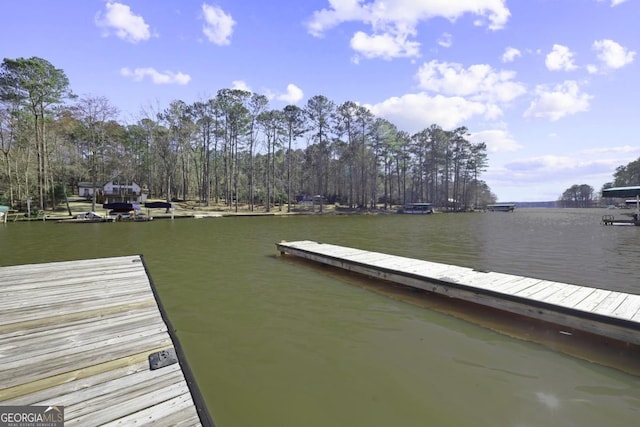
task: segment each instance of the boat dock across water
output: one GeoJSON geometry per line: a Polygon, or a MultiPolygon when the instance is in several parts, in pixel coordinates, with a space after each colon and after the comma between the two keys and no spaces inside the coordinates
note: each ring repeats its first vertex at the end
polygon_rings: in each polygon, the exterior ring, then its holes
{"type": "Polygon", "coordinates": [[[575,331],[615,341],[627,345],[640,345],[640,295],[495,272],[475,270],[471,268],[450,265],[311,241],[295,241],[275,244],[282,255],[286,254],[383,280],[523,317],[560,326],[561,330],[570,336],[575,331]]]}
{"type": "Polygon", "coordinates": [[[513,212],[515,209],[515,204],[513,203],[498,203],[496,204],[491,204],[487,205],[487,210],[491,212],[497,211],[500,212],[513,212]]]}
{"type": "Polygon", "coordinates": [[[136,255],[110,258],[0,267],[0,390],[0,407],[33,406],[53,408],[63,415],[64,425],[141,425],[151,423],[158,425],[211,426],[213,422],[185,359],[181,347],[148,275],[142,257],[136,255]]]}
{"type": "Polygon", "coordinates": [[[434,211],[433,205],[430,203],[409,203],[404,206],[397,211],[397,213],[406,214],[432,214],[434,211]]]}
{"type": "Polygon", "coordinates": [[[615,187],[604,189],[602,192],[602,198],[634,198],[625,201],[627,206],[635,208],[634,212],[625,214],[626,218],[616,218],[612,215],[604,215],[601,222],[605,225],[640,226],[640,186],[631,186],[629,187],[615,187]]]}

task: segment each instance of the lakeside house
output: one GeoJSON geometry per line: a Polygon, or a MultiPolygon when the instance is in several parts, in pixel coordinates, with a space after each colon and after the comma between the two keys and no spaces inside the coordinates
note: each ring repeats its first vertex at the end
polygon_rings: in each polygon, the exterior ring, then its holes
{"type": "MultiPolygon", "coordinates": [[[[130,203],[144,203],[147,199],[147,190],[140,187],[137,183],[116,178],[113,180],[96,187],[96,200],[100,203],[113,203],[117,202],[130,203]]],[[[80,182],[78,185],[78,192],[79,196],[89,199],[93,197],[94,191],[93,183],[87,182],[80,182]]]]}

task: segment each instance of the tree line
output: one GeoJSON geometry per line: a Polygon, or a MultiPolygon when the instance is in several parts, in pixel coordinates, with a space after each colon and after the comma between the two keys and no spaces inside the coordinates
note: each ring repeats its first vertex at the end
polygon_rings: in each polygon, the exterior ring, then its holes
{"type": "Polygon", "coordinates": [[[239,89],[220,89],[213,98],[192,103],[176,100],[165,107],[144,107],[140,119],[132,124],[118,123],[118,109],[102,96],[75,97],[64,72],[40,57],[4,59],[0,71],[0,145],[3,153],[0,171],[0,202],[14,206],[33,196],[42,209],[54,207],[81,182],[91,182],[96,189],[112,179],[137,183],[148,190],[150,197],[172,200],[196,200],[206,205],[221,203],[236,211],[241,204],[252,211],[258,204],[268,211],[277,205],[291,210],[293,202],[304,196],[321,196],[326,202],[364,209],[427,201],[443,209],[463,210],[495,202],[496,197],[480,178],[488,163],[486,143],[470,143],[466,127],[446,131],[434,123],[414,135],[403,131],[387,120],[375,116],[366,108],[350,100],[338,105],[322,95],[312,96],[303,107],[288,105],[281,109],[272,109],[266,96],[239,89]]]}
{"type": "Polygon", "coordinates": [[[587,184],[582,184],[578,185],[576,184],[565,190],[558,201],[560,207],[568,208],[572,207],[585,208],[594,207],[598,202],[594,196],[594,191],[593,187],[587,184]]]}
{"type": "Polygon", "coordinates": [[[640,186],[640,158],[631,162],[626,165],[622,165],[616,168],[616,171],[613,176],[615,180],[611,183],[606,183],[603,188],[619,187],[630,186],[640,186]]]}

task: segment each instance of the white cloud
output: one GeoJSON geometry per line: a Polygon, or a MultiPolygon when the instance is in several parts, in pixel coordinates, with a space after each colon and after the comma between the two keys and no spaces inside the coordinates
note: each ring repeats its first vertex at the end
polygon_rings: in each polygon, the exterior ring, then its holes
{"type": "Polygon", "coordinates": [[[571,71],[577,68],[573,62],[573,58],[574,54],[570,51],[568,47],[558,44],[554,44],[552,50],[546,57],[545,62],[547,69],[554,71],[571,71]]]}
{"type": "Polygon", "coordinates": [[[98,13],[95,20],[96,24],[104,29],[107,36],[112,29],[118,37],[126,41],[133,43],[149,39],[151,35],[149,27],[141,16],[133,14],[129,6],[119,3],[106,2],[104,16],[98,13]]]}
{"type": "MultiPolygon", "coordinates": [[[[354,50],[366,58],[373,58],[380,57],[386,60],[398,57],[414,57],[419,55],[419,51],[420,43],[416,42],[408,41],[405,36],[401,35],[394,36],[388,33],[376,35],[368,35],[358,30],[353,36],[350,43],[353,50],[354,50]]],[[[356,58],[355,62],[359,62],[356,58]]]]}
{"type": "Polygon", "coordinates": [[[614,147],[608,147],[590,148],[568,153],[561,156],[548,154],[512,160],[502,165],[491,164],[483,177],[492,188],[499,188],[503,191],[508,191],[514,195],[509,197],[510,200],[556,200],[564,190],[575,184],[589,184],[598,192],[604,182],[610,182],[617,166],[629,163],[629,159],[637,158],[640,154],[640,146],[621,145],[614,147]],[[525,186],[530,188],[525,197],[521,190],[525,186]]]}
{"type": "Polygon", "coordinates": [[[510,16],[505,0],[477,0],[473,1],[425,0],[376,0],[366,3],[361,0],[329,0],[330,8],[313,12],[312,18],[307,25],[308,31],[315,36],[320,36],[327,30],[347,21],[359,21],[370,25],[375,29],[382,29],[392,27],[399,29],[415,28],[418,22],[437,17],[442,17],[453,21],[465,14],[473,14],[489,19],[489,29],[495,30],[503,28],[510,16]]]}
{"type": "Polygon", "coordinates": [[[617,166],[628,163],[630,158],[637,157],[640,152],[640,147],[623,147],[607,148],[597,148],[579,151],[560,156],[556,155],[543,155],[513,160],[502,165],[490,164],[487,171],[482,177],[493,188],[500,188],[500,193],[507,192],[511,195],[506,199],[525,201],[557,200],[566,189],[575,184],[584,184],[591,185],[595,191],[599,191],[605,182],[610,182],[617,166]],[[522,192],[524,188],[528,188],[526,194],[522,192]]]}
{"type": "Polygon", "coordinates": [[[593,41],[592,49],[597,52],[597,56],[603,66],[589,65],[587,68],[590,73],[595,73],[609,69],[619,69],[631,63],[634,59],[636,52],[634,51],[630,51],[613,40],[607,39],[593,41]]]}
{"type": "Polygon", "coordinates": [[[141,81],[146,77],[150,77],[154,84],[172,84],[185,85],[189,83],[192,78],[187,74],[180,72],[175,73],[170,71],[160,72],[151,67],[143,68],[137,68],[133,70],[125,67],[120,70],[120,75],[131,78],[135,81],[141,81]]]}
{"type": "Polygon", "coordinates": [[[536,87],[536,99],[532,101],[529,107],[525,112],[523,116],[527,118],[545,118],[551,121],[555,121],[565,116],[587,111],[590,105],[589,102],[593,97],[585,93],[581,93],[579,85],[575,81],[569,80],[550,88],[544,85],[540,85],[536,87]]]}
{"type": "Polygon", "coordinates": [[[595,65],[592,64],[588,65],[587,65],[586,69],[590,74],[594,74],[599,72],[599,68],[595,65]]]}
{"type": "Polygon", "coordinates": [[[510,101],[527,92],[524,84],[514,81],[517,73],[505,70],[497,71],[487,64],[478,64],[472,65],[465,69],[461,64],[455,63],[441,62],[434,60],[422,65],[417,74],[420,88],[448,95],[463,96],[469,96],[472,100],[479,101],[503,103],[510,101]]]}
{"type": "Polygon", "coordinates": [[[203,32],[209,41],[217,45],[230,45],[230,38],[233,32],[233,28],[236,23],[230,14],[226,14],[220,7],[211,5],[204,3],[202,7],[205,22],[203,26],[203,32]]]}
{"type": "MultiPolygon", "coordinates": [[[[610,179],[612,173],[619,164],[614,159],[603,159],[595,157],[587,158],[578,155],[574,156],[565,156],[546,155],[516,160],[508,163],[504,166],[512,180],[523,183],[532,183],[557,182],[569,179],[574,183],[589,180],[595,177],[607,179],[610,179]]],[[[557,186],[559,192],[563,191],[567,187],[557,186]]]]}
{"type": "Polygon", "coordinates": [[[298,102],[303,99],[304,95],[303,91],[299,87],[294,84],[287,84],[287,93],[283,94],[277,96],[277,99],[288,103],[290,104],[294,104],[298,102]]]}
{"type": "Polygon", "coordinates": [[[521,57],[522,55],[520,51],[516,48],[511,47],[507,47],[501,58],[503,63],[513,62],[517,57],[521,57]]]}
{"type": "Polygon", "coordinates": [[[396,124],[399,128],[411,133],[417,132],[434,124],[441,126],[446,129],[452,129],[465,123],[471,117],[488,113],[490,109],[484,104],[467,100],[461,97],[447,97],[439,95],[432,96],[422,92],[414,94],[407,94],[400,97],[392,97],[373,105],[363,105],[375,115],[382,117],[396,124]]]}
{"type": "Polygon", "coordinates": [[[469,140],[474,143],[478,143],[485,142],[489,152],[511,152],[520,150],[522,147],[513,137],[508,131],[500,129],[490,129],[471,133],[469,140]]]}
{"type": "Polygon", "coordinates": [[[440,37],[437,42],[440,46],[447,48],[451,47],[453,43],[453,36],[449,33],[443,33],[440,37]]]}
{"type": "MultiPolygon", "coordinates": [[[[265,95],[268,100],[277,100],[285,102],[289,104],[296,104],[305,97],[303,91],[299,87],[292,83],[287,85],[287,91],[284,93],[275,92],[269,89],[264,89],[260,92],[265,95]]],[[[255,93],[250,85],[246,82],[242,80],[234,80],[231,84],[231,89],[245,91],[255,93]]]]}
{"type": "Polygon", "coordinates": [[[501,166],[489,166],[487,172],[483,174],[483,179],[493,188],[499,188],[503,191],[509,192],[513,196],[508,196],[507,200],[534,201],[546,201],[557,200],[564,190],[577,183],[590,185],[598,192],[603,182],[609,182],[617,164],[608,160],[590,159],[582,159],[578,156],[560,156],[546,155],[517,160],[501,166]],[[530,187],[526,194],[521,190],[525,187],[530,187]]]}
{"type": "Polygon", "coordinates": [[[581,150],[581,154],[586,155],[595,155],[599,156],[611,154],[635,154],[640,155],[640,146],[635,146],[626,145],[622,146],[597,148],[581,150]]]}
{"type": "Polygon", "coordinates": [[[232,83],[232,89],[242,90],[250,92],[252,92],[252,90],[250,86],[244,81],[240,80],[234,80],[232,83]]]}
{"type": "Polygon", "coordinates": [[[516,175],[525,174],[523,175],[531,174],[539,178],[546,175],[554,176],[554,180],[561,170],[568,170],[573,169],[580,160],[571,157],[550,155],[545,155],[541,156],[533,157],[513,161],[506,164],[505,167],[512,171],[516,175]]]}
{"type": "Polygon", "coordinates": [[[366,3],[362,0],[329,0],[330,8],[315,11],[307,25],[308,32],[314,36],[320,37],[328,30],[345,22],[360,22],[370,26],[372,31],[368,34],[360,31],[351,38],[351,46],[367,58],[379,56],[386,58],[416,56],[420,43],[409,38],[417,36],[417,24],[432,18],[441,17],[454,21],[464,14],[473,14],[488,20],[487,26],[494,31],[503,28],[510,16],[505,0],[477,0],[473,1],[425,0],[376,0],[366,3]]]}
{"type": "MultiPolygon", "coordinates": [[[[627,1],[628,0],[610,0],[611,5],[611,7],[614,7],[619,5],[627,1]]],[[[597,0],[598,2],[609,1],[609,0],[597,0]]]]}

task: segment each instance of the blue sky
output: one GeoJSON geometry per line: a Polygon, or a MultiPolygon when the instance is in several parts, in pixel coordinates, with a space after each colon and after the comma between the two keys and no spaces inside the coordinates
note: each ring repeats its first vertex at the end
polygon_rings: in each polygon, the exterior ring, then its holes
{"type": "Polygon", "coordinates": [[[277,1],[236,0],[204,1],[176,0],[25,0],[1,2],[0,53],[3,58],[40,56],[66,72],[73,91],[80,96],[106,96],[120,111],[120,120],[128,124],[142,118],[142,110],[164,109],[175,98],[189,103],[213,97],[222,88],[242,88],[269,96],[272,109],[292,103],[302,106],[314,95],[324,95],[337,104],[350,100],[368,106],[375,115],[387,119],[411,134],[436,123],[446,129],[467,126],[472,142],[486,142],[489,149],[489,168],[482,177],[501,201],[555,201],[572,184],[590,184],[597,191],[612,178],[616,167],[640,158],[639,131],[634,127],[640,119],[640,23],[640,0],[299,0],[277,1]]]}

